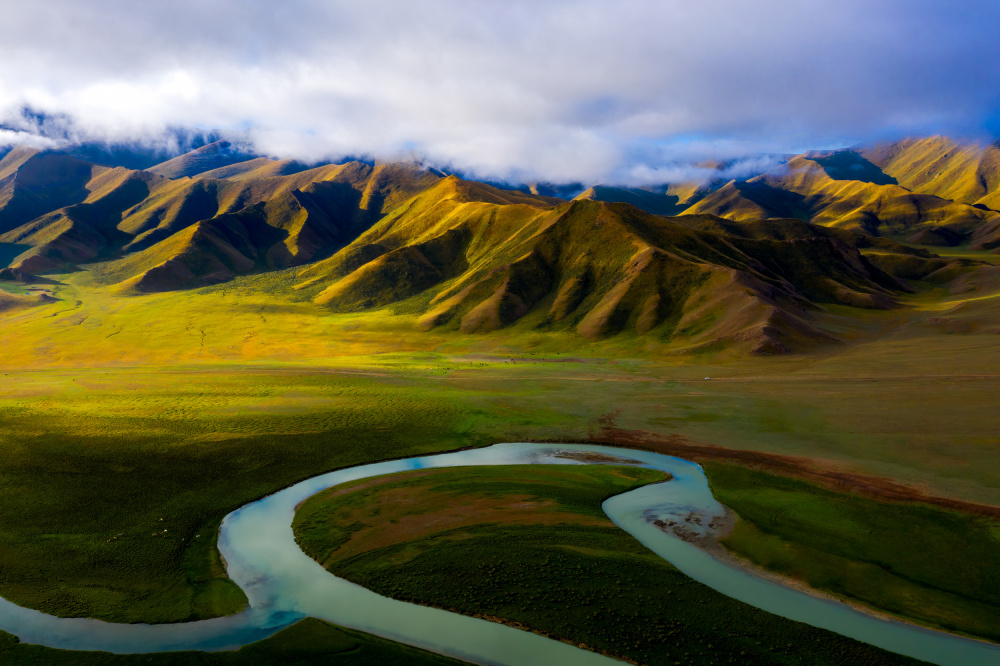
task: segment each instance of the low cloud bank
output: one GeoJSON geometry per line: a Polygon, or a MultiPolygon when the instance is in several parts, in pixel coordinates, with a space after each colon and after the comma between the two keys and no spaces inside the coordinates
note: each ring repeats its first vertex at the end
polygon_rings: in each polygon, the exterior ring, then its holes
{"type": "Polygon", "coordinates": [[[785,157],[781,155],[759,155],[745,158],[739,158],[729,162],[707,165],[677,164],[654,167],[647,165],[639,165],[628,169],[627,175],[620,179],[620,184],[628,186],[643,186],[667,183],[692,183],[700,185],[707,185],[713,182],[736,180],[745,180],[777,168],[785,162],[785,157]]]}

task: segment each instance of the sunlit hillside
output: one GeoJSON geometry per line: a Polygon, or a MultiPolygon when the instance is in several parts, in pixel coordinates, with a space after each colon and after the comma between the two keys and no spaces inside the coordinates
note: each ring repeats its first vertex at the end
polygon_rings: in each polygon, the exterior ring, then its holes
{"type": "Polygon", "coordinates": [[[378,346],[385,335],[404,348],[431,349],[445,342],[475,347],[545,340],[561,350],[607,347],[656,356],[832,353],[889,325],[932,311],[930,330],[991,331],[997,268],[989,255],[1000,216],[984,203],[943,198],[957,189],[913,192],[891,175],[930,150],[951,150],[955,174],[966,173],[975,153],[987,164],[989,150],[931,139],[860,151],[802,155],[749,180],[692,189],[682,184],[657,191],[594,186],[572,201],[459,179],[418,165],[349,163],[315,166],[236,153],[221,144],[211,144],[146,171],[93,165],[61,153],[19,149],[3,157],[0,250],[7,265],[2,326],[6,348],[22,350],[7,363],[32,364],[41,350],[62,350],[53,358],[78,359],[326,357],[343,353],[343,343],[325,333],[333,321],[370,331],[362,346],[378,346]],[[243,320],[249,303],[257,303],[257,325],[243,320]],[[863,155],[878,157],[886,171],[863,155]]]}

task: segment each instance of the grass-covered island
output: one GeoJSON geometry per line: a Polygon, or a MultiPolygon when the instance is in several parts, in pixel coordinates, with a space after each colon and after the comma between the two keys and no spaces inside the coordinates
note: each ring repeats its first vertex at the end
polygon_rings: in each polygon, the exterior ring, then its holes
{"type": "Polygon", "coordinates": [[[652,664],[909,664],[917,662],[826,631],[774,616],[718,593],[686,577],[609,521],[601,509],[603,499],[647,483],[665,480],[661,472],[619,466],[508,466],[425,470],[363,480],[321,492],[299,506],[293,526],[301,547],[331,572],[386,595],[522,627],[634,662],[652,664]]]}

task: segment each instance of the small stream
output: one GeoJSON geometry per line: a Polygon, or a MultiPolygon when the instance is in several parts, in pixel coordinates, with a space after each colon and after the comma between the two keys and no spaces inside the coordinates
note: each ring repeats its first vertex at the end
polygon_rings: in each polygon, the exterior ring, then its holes
{"type": "Polygon", "coordinates": [[[648,452],[589,445],[559,445],[519,443],[370,464],[313,477],[232,512],[223,521],[218,544],[231,579],[246,592],[250,608],[236,615],[197,622],[154,625],[110,623],[91,619],[53,617],[0,599],[0,628],[27,643],[65,649],[134,653],[187,650],[227,650],[265,638],[304,617],[310,616],[477,663],[520,666],[568,663],[583,665],[620,663],[606,657],[512,627],[387,598],[332,575],[303,553],[295,542],[291,526],[295,505],[319,491],[349,481],[398,472],[438,467],[525,464],[589,464],[589,453],[599,465],[612,455],[671,473],[673,481],[646,486],[606,500],[602,507],[614,522],[687,575],[727,595],[777,615],[811,624],[896,652],[941,665],[968,666],[1000,665],[1000,647],[863,613],[844,604],[816,597],[759,577],[718,560],[672,532],[698,537],[711,533],[713,519],[724,515],[699,465],[677,458],[648,452]],[[669,532],[658,527],[673,524],[669,532]]]}

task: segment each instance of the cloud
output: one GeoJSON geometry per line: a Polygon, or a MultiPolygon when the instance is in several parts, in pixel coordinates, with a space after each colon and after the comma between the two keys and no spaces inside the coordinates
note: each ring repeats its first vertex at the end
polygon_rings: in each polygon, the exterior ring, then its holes
{"type": "Polygon", "coordinates": [[[123,0],[57,1],[8,5],[0,51],[0,121],[10,128],[25,106],[69,120],[74,137],[111,140],[158,137],[172,126],[245,132],[264,153],[310,160],[354,154],[388,158],[412,154],[484,177],[593,182],[643,178],[706,159],[733,160],[756,153],[778,154],[911,134],[981,135],[1000,112],[1000,68],[991,27],[1000,24],[1000,5],[990,0],[965,2],[826,0],[792,3],[777,0],[627,1],[614,4],[596,0],[387,2],[182,0],[137,5],[123,0]]]}
{"type": "Polygon", "coordinates": [[[21,146],[43,149],[54,147],[57,143],[49,138],[28,132],[0,128],[0,147],[21,146]]]}
{"type": "Polygon", "coordinates": [[[700,185],[707,185],[713,182],[726,182],[732,180],[743,180],[782,167],[785,161],[782,155],[765,155],[737,159],[729,163],[708,163],[694,164],[676,163],[653,167],[646,164],[640,164],[629,168],[608,182],[612,184],[639,186],[669,183],[694,183],[700,185]]]}

